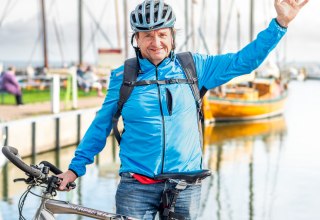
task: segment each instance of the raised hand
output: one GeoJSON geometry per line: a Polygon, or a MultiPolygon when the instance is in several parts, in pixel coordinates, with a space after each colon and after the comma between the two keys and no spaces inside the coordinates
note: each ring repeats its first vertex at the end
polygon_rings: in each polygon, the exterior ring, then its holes
{"type": "Polygon", "coordinates": [[[277,18],[276,18],[279,24],[284,27],[288,27],[289,23],[294,19],[300,10],[309,0],[275,0],[274,4],[277,14],[277,18]]]}

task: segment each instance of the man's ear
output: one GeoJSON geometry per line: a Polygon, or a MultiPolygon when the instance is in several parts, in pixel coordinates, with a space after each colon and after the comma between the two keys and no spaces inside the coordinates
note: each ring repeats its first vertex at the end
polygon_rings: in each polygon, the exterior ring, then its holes
{"type": "Polygon", "coordinates": [[[139,37],[139,33],[135,33],[135,36],[134,37],[136,41],[137,47],[139,47],[138,43],[139,37]]]}
{"type": "Polygon", "coordinates": [[[132,48],[138,49],[139,45],[138,47],[138,41],[139,38],[138,33],[134,33],[133,35],[132,33],[131,40],[131,45],[134,47],[132,48]],[[136,43],[137,46],[134,46],[134,41],[135,39],[136,43]]]}

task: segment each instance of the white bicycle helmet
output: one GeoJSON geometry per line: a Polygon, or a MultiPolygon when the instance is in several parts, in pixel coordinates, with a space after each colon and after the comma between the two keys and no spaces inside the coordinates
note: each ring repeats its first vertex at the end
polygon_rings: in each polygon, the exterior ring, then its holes
{"type": "Polygon", "coordinates": [[[175,15],[170,5],[163,2],[163,0],[146,0],[137,6],[134,11],[131,12],[130,17],[130,21],[131,27],[134,32],[143,32],[165,28],[170,28],[174,27],[176,19],[175,15]]]}

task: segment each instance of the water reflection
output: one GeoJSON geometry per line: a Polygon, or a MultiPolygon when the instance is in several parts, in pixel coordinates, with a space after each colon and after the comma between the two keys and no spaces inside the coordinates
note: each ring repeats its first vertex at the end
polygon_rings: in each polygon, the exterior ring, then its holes
{"type": "MultiPolygon", "coordinates": [[[[114,195],[118,180],[118,176],[119,160],[116,156],[119,150],[113,137],[110,137],[109,144],[100,154],[95,160],[95,164],[88,166],[86,176],[78,179],[76,189],[68,193],[59,193],[57,199],[66,200],[73,203],[108,211],[113,212],[115,211],[114,204],[114,195]]],[[[18,212],[17,205],[20,197],[27,187],[23,182],[13,183],[13,180],[17,178],[25,177],[24,173],[16,168],[12,163],[4,163],[0,170],[0,219],[4,219],[9,220],[18,219],[18,212]]],[[[26,164],[39,164],[40,162],[45,160],[58,166],[62,170],[66,170],[74,154],[75,146],[63,148],[57,148],[56,150],[31,156],[23,159],[26,164]]],[[[28,198],[24,210],[24,215],[27,219],[31,219],[35,212],[37,205],[39,205],[39,199],[31,195],[28,198]]],[[[88,218],[77,216],[70,216],[66,215],[57,217],[58,220],[71,219],[88,219],[88,218]]]]}
{"type": "MultiPolygon", "coordinates": [[[[280,159],[282,141],[286,133],[286,124],[284,118],[280,117],[272,119],[247,123],[221,124],[204,128],[204,164],[215,173],[204,185],[201,215],[201,219],[215,219],[219,220],[228,219],[260,219],[255,216],[268,215],[271,204],[273,191],[277,182],[276,177],[280,159]],[[256,211],[262,200],[265,211],[256,211]],[[272,157],[279,155],[276,164],[272,157]],[[263,189],[259,189],[263,185],[268,185],[263,189]],[[260,195],[262,190],[264,195],[260,195]],[[244,210],[243,206],[248,206],[244,210]]],[[[67,200],[77,204],[85,205],[103,210],[114,211],[114,195],[118,179],[118,169],[119,165],[118,148],[113,137],[109,142],[109,146],[96,158],[94,166],[89,167],[86,177],[78,179],[76,190],[66,194],[60,194],[60,199],[67,200]],[[105,197],[101,197],[100,193],[110,188],[114,189],[105,197]],[[109,204],[100,203],[106,198],[111,198],[109,204]]],[[[1,199],[6,202],[12,197],[12,201],[3,206],[15,210],[18,198],[27,187],[22,183],[12,184],[13,179],[22,177],[23,173],[19,171],[11,164],[6,164],[1,171],[1,199]]],[[[28,164],[33,164],[45,160],[57,165],[63,170],[67,169],[70,160],[73,156],[75,147],[69,147],[23,159],[28,164]]],[[[28,206],[25,210],[26,215],[31,217],[36,206],[28,206]]],[[[59,216],[58,219],[72,219],[69,217],[59,216]]],[[[73,217],[78,220],[87,218],[75,216],[73,217]]],[[[11,219],[5,213],[6,219],[11,219]]]]}
{"type": "MultiPolygon", "coordinates": [[[[307,219],[320,219],[318,208],[320,201],[320,165],[319,160],[320,150],[319,146],[320,102],[316,97],[320,97],[320,90],[319,81],[307,81],[303,83],[296,82],[290,83],[290,93],[285,114],[287,120],[280,118],[259,122],[235,124],[219,124],[205,129],[205,144],[203,162],[214,171],[214,176],[203,182],[203,193],[200,212],[202,220],[218,219],[223,220],[246,220],[251,219],[260,220],[307,219]]],[[[86,175],[77,183],[78,187],[75,191],[68,194],[59,194],[59,199],[65,199],[74,203],[81,203],[86,206],[108,211],[114,211],[114,196],[118,181],[119,158],[117,157],[119,148],[109,139],[109,146],[102,151],[94,166],[89,166],[86,175]]],[[[22,192],[26,189],[24,184],[20,183],[13,184],[13,178],[23,177],[23,173],[14,168],[12,164],[8,164],[0,169],[0,219],[11,220],[18,219],[17,202],[22,192]]],[[[61,149],[60,153],[52,152],[44,154],[36,155],[34,160],[38,163],[44,159],[56,164],[60,162],[60,168],[65,171],[74,152],[74,147],[61,149]]],[[[38,200],[33,199],[28,202],[24,212],[27,219],[31,218],[38,200]]],[[[76,216],[65,217],[61,215],[56,219],[81,219],[76,216]]],[[[26,158],[26,163],[32,163],[31,158],[26,158]]],[[[0,143],[5,140],[0,138],[0,143]]]]}
{"type": "MultiPolygon", "coordinates": [[[[277,172],[280,160],[282,141],[286,134],[286,124],[284,118],[280,117],[261,121],[257,121],[249,123],[219,124],[205,128],[204,135],[204,162],[215,174],[204,183],[202,206],[202,219],[219,219],[260,219],[262,215],[266,217],[270,212],[274,188],[277,183],[277,172]],[[239,213],[243,213],[243,217],[239,218],[239,213]]],[[[114,211],[114,201],[110,204],[101,206],[101,200],[96,200],[98,194],[111,187],[115,189],[108,195],[113,197],[117,184],[117,170],[119,166],[118,151],[115,140],[111,138],[110,145],[96,159],[95,166],[90,167],[86,176],[78,180],[76,190],[68,194],[62,194],[60,198],[79,204],[104,210],[114,211]],[[98,192],[94,187],[102,189],[98,192]]],[[[25,189],[25,184],[19,183],[11,184],[14,179],[24,175],[11,164],[6,164],[1,171],[1,199],[6,202],[13,197],[13,201],[5,204],[15,211],[18,197],[25,189]]],[[[70,160],[73,156],[75,147],[69,147],[23,159],[28,164],[39,163],[43,159],[56,164],[63,170],[67,169],[70,160]]],[[[31,216],[35,206],[26,207],[26,213],[31,216]]],[[[73,219],[82,219],[80,216],[73,219]]]]}
{"type": "MultiPolygon", "coordinates": [[[[205,135],[204,157],[208,167],[213,170],[215,175],[208,181],[204,183],[204,187],[201,216],[202,219],[215,219],[219,220],[226,219],[251,219],[262,219],[260,214],[267,215],[269,210],[260,211],[260,206],[257,212],[257,207],[261,201],[268,202],[268,197],[273,193],[268,184],[273,180],[272,186],[275,186],[277,182],[277,172],[279,165],[279,156],[282,150],[282,143],[286,133],[286,124],[283,116],[266,120],[250,122],[217,124],[213,126],[205,128],[204,137],[205,135]],[[274,157],[278,157],[278,162],[274,164],[274,157]],[[265,192],[263,196],[261,190],[265,192]],[[246,210],[243,206],[247,206],[246,210]]],[[[262,206],[267,207],[268,203],[262,206]]]]}

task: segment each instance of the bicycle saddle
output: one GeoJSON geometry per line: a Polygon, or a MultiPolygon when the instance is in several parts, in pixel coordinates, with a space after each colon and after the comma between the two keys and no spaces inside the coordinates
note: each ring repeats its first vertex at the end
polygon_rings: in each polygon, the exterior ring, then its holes
{"type": "Polygon", "coordinates": [[[200,170],[200,171],[181,173],[168,173],[156,175],[154,178],[155,180],[159,180],[176,179],[184,180],[187,182],[191,183],[204,179],[212,174],[210,170],[200,170]]]}

